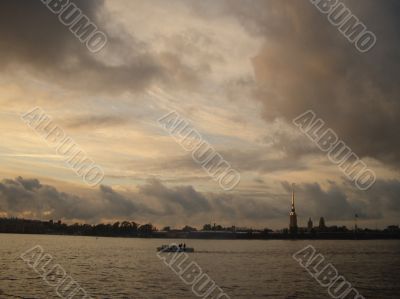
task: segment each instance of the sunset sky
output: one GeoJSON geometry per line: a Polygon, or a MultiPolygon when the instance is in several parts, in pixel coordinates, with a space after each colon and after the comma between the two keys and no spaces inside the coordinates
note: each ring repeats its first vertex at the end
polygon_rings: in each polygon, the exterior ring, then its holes
{"type": "Polygon", "coordinates": [[[342,1],[378,37],[375,47],[367,53],[360,53],[309,1],[269,0],[238,1],[208,0],[199,1],[76,0],[77,6],[109,37],[106,47],[98,53],[91,53],[41,1],[8,0],[0,3],[0,217],[15,216],[36,219],[94,223],[127,220],[179,227],[186,224],[199,227],[206,223],[279,229],[288,226],[290,205],[290,183],[296,183],[296,207],[300,226],[305,226],[309,216],[316,222],[323,215],[328,225],[353,225],[354,214],[358,213],[360,226],[381,227],[398,223],[400,212],[400,141],[399,130],[400,108],[400,35],[399,0],[376,1],[366,0],[342,1]],[[292,123],[292,119],[311,108],[376,174],[376,182],[368,191],[361,191],[292,123]],[[233,191],[224,191],[156,121],[170,111],[177,111],[241,174],[241,181],[233,191]],[[63,161],[61,156],[21,120],[21,115],[39,106],[104,169],[105,177],[100,186],[90,188],[63,161]]]}

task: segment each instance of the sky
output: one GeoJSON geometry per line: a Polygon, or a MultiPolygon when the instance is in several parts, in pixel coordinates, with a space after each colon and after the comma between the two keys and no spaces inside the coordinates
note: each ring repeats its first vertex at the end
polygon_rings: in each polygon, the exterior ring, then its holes
{"type": "Polygon", "coordinates": [[[21,217],[35,219],[93,223],[129,220],[163,226],[181,227],[187,225],[201,228],[204,223],[278,229],[288,227],[291,198],[291,184],[295,183],[297,212],[300,226],[305,226],[310,216],[316,222],[323,216],[328,224],[354,226],[354,214],[358,215],[359,226],[376,228],[398,223],[400,212],[400,143],[399,134],[400,104],[399,1],[362,0],[342,1],[377,37],[377,44],[367,53],[360,53],[310,1],[268,0],[239,1],[235,0],[169,0],[78,0],[72,1],[109,37],[106,46],[97,53],[91,53],[41,1],[3,0],[0,6],[0,217],[21,217]],[[359,190],[327,156],[292,123],[293,118],[311,109],[376,173],[376,183],[368,190],[359,190]],[[223,190],[162,127],[157,120],[173,110],[190,123],[241,176],[240,183],[232,190],[223,190]],[[64,159],[23,121],[20,116],[39,106],[104,170],[104,179],[99,186],[90,187],[64,163],[64,159]]]}

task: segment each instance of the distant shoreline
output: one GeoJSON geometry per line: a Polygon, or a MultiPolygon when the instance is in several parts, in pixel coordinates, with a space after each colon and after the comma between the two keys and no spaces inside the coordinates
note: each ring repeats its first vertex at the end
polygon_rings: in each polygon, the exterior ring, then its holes
{"type": "Polygon", "coordinates": [[[186,239],[209,240],[400,240],[400,233],[384,233],[378,234],[362,233],[342,234],[322,233],[313,236],[300,234],[296,235],[291,235],[276,233],[268,235],[263,235],[261,236],[256,234],[243,236],[238,234],[236,234],[229,236],[221,236],[221,232],[205,232],[207,236],[184,233],[177,235],[169,235],[163,232],[158,232],[151,234],[125,235],[94,235],[76,234],[54,233],[37,233],[15,232],[4,232],[0,231],[0,234],[11,235],[9,234],[24,235],[37,235],[60,236],[70,236],[93,237],[120,238],[154,239],[186,239]]]}
{"type": "Polygon", "coordinates": [[[0,233],[17,234],[58,235],[82,236],[105,237],[111,237],[169,239],[189,239],[230,240],[345,240],[400,239],[400,230],[398,226],[390,226],[383,230],[360,229],[354,230],[349,230],[345,227],[329,227],[305,229],[301,228],[294,232],[285,229],[281,231],[273,231],[268,229],[260,230],[245,228],[241,229],[207,225],[201,230],[186,226],[182,229],[172,229],[166,226],[163,230],[159,230],[150,223],[141,225],[134,222],[125,221],[112,224],[100,224],[94,225],[77,223],[69,225],[60,221],[54,222],[52,220],[48,221],[22,219],[16,218],[0,218],[0,233]]]}

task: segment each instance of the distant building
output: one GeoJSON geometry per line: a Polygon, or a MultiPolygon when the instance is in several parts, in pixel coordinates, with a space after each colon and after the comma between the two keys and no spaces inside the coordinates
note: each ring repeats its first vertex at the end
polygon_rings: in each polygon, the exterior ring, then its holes
{"type": "Polygon", "coordinates": [[[392,232],[396,232],[400,231],[399,226],[397,225],[392,225],[388,226],[385,230],[386,231],[392,232]]]}
{"type": "Polygon", "coordinates": [[[307,229],[310,233],[312,231],[313,227],[313,220],[312,222],[311,218],[309,218],[307,226],[307,229]]]}
{"type": "Polygon", "coordinates": [[[325,221],[323,217],[321,217],[319,221],[319,229],[321,230],[325,230],[326,228],[325,221]]]}
{"type": "Polygon", "coordinates": [[[297,215],[295,209],[295,203],[294,188],[294,184],[292,184],[292,198],[291,211],[289,215],[290,216],[290,220],[289,229],[291,233],[296,233],[298,229],[297,222],[297,215]]]}

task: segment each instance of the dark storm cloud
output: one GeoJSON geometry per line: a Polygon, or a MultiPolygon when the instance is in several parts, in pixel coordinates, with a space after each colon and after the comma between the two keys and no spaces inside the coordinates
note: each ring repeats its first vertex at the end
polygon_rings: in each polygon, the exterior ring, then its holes
{"type": "Polygon", "coordinates": [[[24,215],[32,218],[49,219],[81,220],[91,222],[107,219],[145,218],[149,221],[157,221],[161,218],[174,220],[179,219],[190,219],[195,215],[199,225],[208,220],[211,212],[222,221],[228,222],[233,221],[248,221],[265,219],[265,217],[278,218],[285,215],[286,211],[275,207],[264,201],[223,194],[203,193],[197,191],[191,186],[168,187],[156,180],[151,180],[140,186],[138,192],[118,192],[108,186],[100,186],[99,191],[92,193],[90,198],[62,192],[51,186],[42,184],[36,179],[24,179],[20,177],[14,180],[6,179],[0,182],[0,212],[6,212],[8,216],[19,216],[24,215]]]}
{"type": "Polygon", "coordinates": [[[95,217],[96,207],[87,207],[79,197],[62,192],[51,186],[43,185],[36,179],[24,179],[20,177],[14,180],[3,180],[0,184],[0,205],[1,209],[11,215],[19,215],[25,212],[30,212],[30,216],[42,218],[48,211],[53,218],[64,218],[68,219],[79,218],[88,218],[95,217]]]}
{"type": "MultiPolygon", "coordinates": [[[[333,221],[342,220],[353,220],[356,213],[362,219],[381,219],[386,217],[397,218],[400,212],[399,196],[400,192],[400,181],[396,180],[378,180],[368,192],[359,191],[352,187],[352,185],[343,178],[344,186],[331,181],[325,189],[319,183],[307,184],[300,184],[295,186],[297,202],[297,208],[304,218],[310,217],[317,218],[321,216],[333,221]]],[[[286,182],[282,184],[287,193],[291,190],[290,184],[286,182]]]]}
{"type": "Polygon", "coordinates": [[[91,199],[59,191],[54,187],[47,185],[43,185],[36,179],[24,179],[19,177],[14,180],[6,179],[0,182],[0,210],[7,212],[9,216],[28,215],[35,218],[62,219],[73,220],[71,219],[92,220],[97,220],[103,218],[108,218],[134,216],[140,213],[147,214],[153,211],[139,202],[127,198],[116,192],[111,188],[106,186],[101,186],[98,193],[92,195],[95,197],[91,199]]]}
{"type": "Polygon", "coordinates": [[[224,13],[232,13],[250,33],[265,38],[265,45],[253,61],[256,76],[259,87],[257,97],[265,107],[263,114],[268,121],[278,118],[285,118],[290,124],[292,119],[309,109],[313,110],[360,156],[370,156],[391,164],[400,162],[400,140],[397,136],[400,116],[400,86],[397,81],[400,76],[400,2],[395,0],[379,1],[368,0],[362,1],[345,1],[345,3],[358,18],[365,23],[368,28],[376,34],[378,42],[369,53],[359,53],[351,43],[327,20],[327,16],[322,14],[308,1],[271,0],[267,1],[256,0],[244,4],[240,1],[229,1],[226,6],[212,13],[204,8],[202,12],[218,17],[224,13]]]}
{"type": "MultiPolygon", "coordinates": [[[[57,16],[51,13],[41,1],[37,0],[6,0],[0,2],[0,53],[3,58],[1,61],[2,66],[9,65],[14,68],[16,64],[26,64],[38,68],[45,73],[53,68],[62,67],[67,57],[76,57],[82,60],[90,58],[84,55],[85,49],[81,49],[80,41],[74,42],[75,38],[64,25],[59,22],[57,16]]],[[[84,12],[90,18],[95,19],[97,10],[103,5],[103,1],[87,0],[89,1],[74,1],[84,12]]]]}
{"type": "MultiPolygon", "coordinates": [[[[88,196],[77,196],[69,193],[61,192],[51,186],[42,184],[36,179],[24,179],[19,177],[13,180],[5,179],[0,182],[0,212],[6,212],[8,216],[14,216],[44,219],[52,219],[77,220],[89,222],[96,222],[109,219],[143,219],[154,222],[162,220],[166,223],[179,223],[178,219],[188,222],[183,224],[201,225],[209,222],[211,214],[218,222],[227,224],[240,223],[250,223],[278,219],[285,219],[288,215],[290,204],[290,187],[288,183],[282,183],[284,192],[274,194],[266,190],[263,199],[257,199],[256,195],[204,193],[197,191],[191,186],[168,187],[158,180],[150,180],[146,184],[139,186],[138,192],[119,192],[107,186],[101,186],[98,191],[94,191],[88,196]]],[[[303,220],[309,217],[317,218],[323,216],[329,221],[353,220],[356,212],[361,219],[381,219],[388,216],[392,219],[396,219],[400,211],[398,196],[400,189],[400,180],[376,181],[376,186],[367,193],[355,191],[350,185],[338,185],[334,182],[329,182],[328,186],[324,188],[318,184],[301,184],[296,187],[296,203],[299,216],[303,220]]]]}
{"type": "Polygon", "coordinates": [[[102,185],[100,188],[100,196],[103,201],[105,210],[103,213],[106,212],[102,217],[127,217],[135,215],[139,213],[147,214],[148,213],[152,213],[152,210],[148,208],[144,205],[136,201],[135,198],[128,198],[121,194],[115,191],[110,187],[102,185]]]}
{"type": "Polygon", "coordinates": [[[54,14],[39,0],[5,0],[0,2],[0,54],[2,58],[0,62],[0,68],[9,72],[21,69],[36,77],[46,80],[51,84],[57,84],[67,88],[93,93],[103,92],[116,94],[128,91],[141,91],[154,81],[163,82],[183,84],[196,81],[196,73],[182,63],[181,58],[171,53],[164,52],[158,54],[150,53],[147,49],[147,45],[137,40],[129,34],[118,24],[118,20],[111,20],[104,8],[104,0],[72,0],[108,37],[108,42],[105,48],[98,54],[93,54],[58,20],[58,16],[54,14]],[[117,58],[120,62],[109,64],[110,57],[117,58]],[[108,31],[106,22],[113,22],[108,31]]]}
{"type": "MultiPolygon", "coordinates": [[[[310,1],[272,0],[265,1],[261,0],[248,1],[244,6],[242,1],[222,1],[212,7],[213,1],[206,1],[192,3],[197,12],[206,18],[220,18],[226,14],[234,16],[252,35],[265,38],[264,47],[253,60],[254,69],[259,87],[256,96],[264,106],[263,115],[267,121],[282,118],[291,123],[293,118],[310,109],[314,110],[355,152],[362,157],[369,156],[398,167],[400,160],[400,140],[397,136],[400,116],[400,86],[397,81],[400,76],[400,2],[396,0],[378,1],[373,0],[355,1],[342,1],[377,37],[377,45],[368,53],[359,53],[351,43],[328,20],[326,15],[320,13],[310,1]]],[[[286,150],[293,155],[302,155],[305,149],[295,147],[296,143],[286,142],[286,150]]]]}
{"type": "Polygon", "coordinates": [[[268,218],[275,219],[287,215],[286,206],[282,207],[277,207],[270,203],[263,200],[255,199],[251,195],[243,196],[239,194],[233,195],[221,193],[202,193],[197,191],[191,186],[179,186],[170,188],[164,185],[159,180],[151,180],[149,183],[139,188],[139,195],[149,196],[157,199],[164,206],[164,211],[172,214],[189,216],[198,215],[204,215],[207,220],[210,214],[214,215],[217,219],[230,223],[237,221],[245,221],[262,220],[268,218]]]}
{"type": "Polygon", "coordinates": [[[392,179],[390,180],[379,180],[375,183],[373,188],[371,188],[367,194],[363,194],[358,192],[353,193],[351,196],[355,197],[366,202],[369,209],[369,213],[373,214],[375,212],[382,214],[386,213],[396,217],[397,218],[399,217],[400,209],[400,202],[399,198],[400,192],[400,181],[396,179],[392,179]]]}
{"type": "MultiPolygon", "coordinates": [[[[315,218],[317,218],[321,216],[329,220],[352,220],[356,212],[361,218],[376,218],[382,216],[377,214],[371,215],[367,213],[368,204],[357,199],[350,200],[344,190],[343,190],[332,181],[328,188],[325,191],[318,183],[308,184],[302,184],[295,187],[298,200],[297,205],[300,214],[303,214],[305,218],[308,216],[315,218]]],[[[289,192],[290,188],[288,183],[284,184],[285,189],[289,192]]]]}
{"type": "Polygon", "coordinates": [[[188,214],[198,213],[210,211],[211,207],[207,199],[201,194],[195,191],[193,187],[191,186],[176,187],[175,189],[170,189],[165,186],[159,181],[153,180],[148,184],[140,187],[139,193],[144,195],[154,197],[160,200],[160,201],[168,210],[172,210],[169,205],[179,206],[181,208],[188,214]]]}

